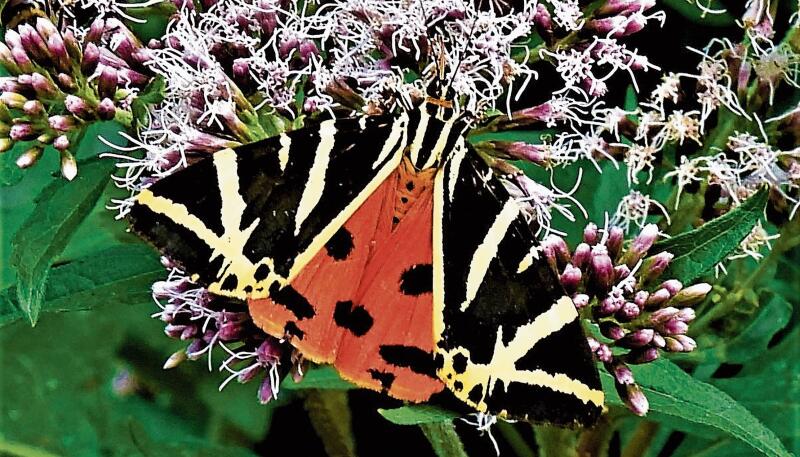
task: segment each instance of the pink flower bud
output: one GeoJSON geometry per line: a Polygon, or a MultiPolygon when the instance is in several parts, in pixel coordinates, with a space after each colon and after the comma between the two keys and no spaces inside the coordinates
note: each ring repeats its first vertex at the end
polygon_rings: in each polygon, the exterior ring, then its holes
{"type": "Polygon", "coordinates": [[[16,47],[23,48],[21,37],[17,31],[11,29],[5,31],[5,35],[4,39],[8,47],[12,49],[16,47]]]}
{"type": "Polygon", "coordinates": [[[533,23],[539,28],[547,31],[551,31],[553,27],[552,18],[547,8],[542,4],[536,4],[536,10],[533,16],[533,23]]]}
{"type": "Polygon", "coordinates": [[[581,270],[575,267],[570,264],[567,264],[564,271],[560,277],[560,281],[565,290],[569,293],[574,293],[577,289],[580,284],[582,278],[582,274],[581,270]]]}
{"type": "Polygon", "coordinates": [[[646,308],[653,308],[658,307],[664,304],[670,297],[669,291],[663,288],[660,288],[650,295],[646,303],[646,308]]]}
{"type": "Polygon", "coordinates": [[[78,117],[85,119],[91,118],[93,113],[91,109],[86,102],[86,101],[79,97],[72,95],[67,95],[65,99],[65,106],[68,111],[72,114],[78,117]]]}
{"type": "Polygon", "coordinates": [[[72,77],[64,73],[58,73],[56,80],[60,89],[63,91],[72,91],[77,87],[72,77]]]}
{"type": "Polygon", "coordinates": [[[10,48],[9,48],[4,44],[0,42],[0,63],[9,73],[14,74],[18,74],[22,72],[17,65],[10,48]]]}
{"type": "Polygon", "coordinates": [[[688,329],[688,324],[680,320],[676,319],[672,319],[661,325],[661,328],[665,334],[670,335],[682,335],[687,333],[688,329]]]}
{"type": "Polygon", "coordinates": [[[99,117],[103,120],[110,120],[114,118],[116,113],[116,107],[113,101],[108,98],[104,98],[100,103],[97,109],[99,117]]]}
{"type": "Polygon", "coordinates": [[[309,40],[302,43],[298,48],[298,53],[301,60],[304,64],[308,63],[311,56],[319,55],[319,50],[314,42],[309,40]]]}
{"type": "Polygon", "coordinates": [[[82,54],[80,45],[78,41],[75,37],[71,30],[67,30],[62,34],[63,41],[69,57],[73,62],[80,62],[82,58],[82,54]]]}
{"type": "Polygon", "coordinates": [[[598,348],[593,352],[599,361],[604,362],[609,362],[613,359],[613,354],[611,350],[608,345],[604,344],[600,344],[598,348]]]}
{"type": "Polygon", "coordinates": [[[671,319],[678,314],[679,310],[673,307],[664,307],[666,308],[659,309],[653,312],[650,316],[650,322],[654,325],[659,325],[671,319]]]}
{"type": "Polygon", "coordinates": [[[585,294],[575,294],[572,298],[573,303],[577,309],[581,309],[585,307],[589,304],[589,296],[585,294]]]}
{"type": "Polygon", "coordinates": [[[85,37],[85,41],[88,43],[95,43],[100,40],[101,36],[106,31],[105,23],[104,19],[99,17],[93,21],[85,37]]]}
{"type": "Polygon", "coordinates": [[[36,100],[28,100],[23,106],[23,111],[27,116],[32,117],[37,117],[44,113],[44,105],[40,101],[36,100]]]}
{"type": "Polygon", "coordinates": [[[38,132],[31,124],[27,123],[21,123],[12,126],[10,130],[9,136],[12,140],[17,141],[25,141],[30,140],[38,136],[38,132]]]}
{"type": "Polygon", "coordinates": [[[622,322],[629,322],[636,318],[640,315],[641,310],[635,303],[631,302],[626,302],[616,314],[617,319],[622,322]]]}
{"type": "Polygon", "coordinates": [[[711,290],[712,286],[706,283],[699,283],[681,290],[681,291],[676,294],[670,302],[673,306],[692,306],[704,300],[707,295],[711,290]]]}
{"type": "Polygon", "coordinates": [[[33,146],[17,158],[16,164],[19,168],[24,169],[33,166],[41,157],[43,152],[43,148],[37,146],[33,146]]]}
{"type": "Polygon", "coordinates": [[[645,416],[649,410],[649,403],[641,388],[636,384],[635,383],[616,388],[618,393],[630,411],[639,416],[645,416]]]}
{"type": "Polygon", "coordinates": [[[589,223],[584,229],[583,238],[584,242],[592,246],[596,244],[598,240],[598,230],[597,226],[593,223],[589,223]]]}
{"type": "Polygon", "coordinates": [[[70,145],[69,138],[65,135],[61,135],[57,137],[56,137],[53,143],[54,148],[60,151],[63,151],[68,149],[70,145]]]}
{"type": "Polygon", "coordinates": [[[617,283],[622,280],[626,278],[630,275],[631,271],[626,265],[618,265],[614,267],[614,282],[617,283]]]}
{"type": "Polygon", "coordinates": [[[661,252],[644,260],[643,264],[640,271],[641,281],[642,284],[646,284],[658,278],[667,268],[674,255],[668,252],[661,252]]]}
{"type": "Polygon", "coordinates": [[[669,279],[661,283],[660,287],[667,290],[672,298],[683,288],[683,284],[676,279],[669,279]]]}
{"type": "Polygon", "coordinates": [[[642,290],[640,290],[635,293],[634,299],[634,303],[641,309],[645,307],[647,300],[649,297],[649,292],[642,290]]]}
{"type": "Polygon", "coordinates": [[[532,162],[536,164],[544,166],[548,164],[550,159],[548,150],[543,146],[520,141],[509,142],[503,141],[491,141],[490,145],[500,153],[514,159],[524,160],[532,162]]]}
{"type": "Polygon", "coordinates": [[[187,357],[191,360],[196,360],[202,356],[203,352],[209,344],[202,339],[203,338],[199,338],[192,341],[186,349],[187,357]]]}
{"type": "Polygon", "coordinates": [[[52,57],[53,62],[58,70],[65,72],[70,70],[70,59],[64,42],[60,35],[56,34],[51,36],[48,40],[47,45],[49,51],[52,57]]]}
{"type": "Polygon", "coordinates": [[[34,66],[30,58],[26,52],[22,47],[15,47],[11,49],[11,53],[18,69],[17,73],[30,73],[35,70],[34,66]]]}
{"type": "Polygon", "coordinates": [[[651,362],[655,360],[659,357],[659,353],[657,348],[653,347],[646,347],[633,350],[625,355],[624,359],[626,363],[633,364],[640,364],[647,363],[651,362]]]}
{"type": "Polygon", "coordinates": [[[118,81],[118,76],[117,71],[113,68],[108,66],[104,66],[98,79],[98,93],[103,98],[113,98],[117,89],[118,81]]]}
{"type": "Polygon", "coordinates": [[[655,332],[653,329],[645,328],[630,333],[622,339],[618,341],[618,344],[623,347],[634,348],[639,348],[648,345],[653,339],[655,332]]]}
{"type": "Polygon", "coordinates": [[[660,334],[657,332],[654,334],[653,341],[650,343],[654,346],[660,349],[665,347],[666,343],[665,337],[664,337],[660,334]]]}
{"type": "Polygon", "coordinates": [[[591,256],[591,248],[588,244],[584,243],[580,243],[576,248],[574,253],[572,257],[571,263],[578,268],[583,268],[587,266],[591,256]]]}
{"type": "Polygon", "coordinates": [[[270,364],[275,363],[280,360],[282,353],[281,348],[278,342],[270,337],[269,337],[257,347],[256,353],[258,361],[263,364],[270,364]]]}
{"type": "Polygon", "coordinates": [[[57,87],[53,83],[50,79],[39,73],[31,73],[31,83],[34,90],[36,91],[37,95],[43,98],[52,98],[56,96],[59,91],[57,87]]]}
{"type": "Polygon", "coordinates": [[[614,377],[616,384],[625,385],[634,384],[635,382],[632,372],[628,366],[618,359],[614,359],[611,363],[604,364],[606,369],[614,377]]]}
{"type": "Polygon", "coordinates": [[[604,246],[593,246],[589,264],[590,284],[596,293],[601,293],[609,290],[612,285],[614,273],[613,264],[604,246]]]}
{"type": "Polygon", "coordinates": [[[624,237],[624,232],[621,228],[614,226],[609,229],[608,236],[606,244],[609,254],[612,259],[616,259],[620,254],[623,241],[624,237]]]}
{"type": "Polygon", "coordinates": [[[696,349],[697,345],[696,341],[692,338],[685,335],[680,334],[676,335],[671,336],[682,345],[682,352],[690,352],[696,349]]]}
{"type": "Polygon", "coordinates": [[[659,235],[658,227],[654,224],[649,224],[644,227],[640,233],[632,242],[623,257],[624,262],[630,267],[633,268],[636,264],[650,249],[659,235]]]}
{"type": "Polygon", "coordinates": [[[69,130],[76,126],[75,117],[69,116],[60,115],[57,115],[49,117],[48,122],[51,128],[64,132],[69,130]]]}
{"type": "Polygon", "coordinates": [[[625,336],[625,332],[623,328],[617,324],[613,322],[609,321],[603,321],[599,324],[600,326],[600,330],[602,335],[612,340],[616,341],[621,339],[625,336]]]}
{"type": "Polygon", "coordinates": [[[100,60],[100,50],[95,44],[90,42],[85,47],[83,54],[83,58],[81,64],[81,70],[85,76],[91,76],[95,71],[100,60]]]}

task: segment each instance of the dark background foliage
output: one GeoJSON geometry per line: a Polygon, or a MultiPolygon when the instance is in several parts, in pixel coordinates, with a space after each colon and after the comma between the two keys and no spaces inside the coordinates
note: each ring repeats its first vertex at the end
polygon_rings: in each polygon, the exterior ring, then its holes
{"type": "MultiPolygon", "coordinates": [[[[165,359],[182,345],[164,336],[162,323],[148,316],[157,309],[149,294],[150,283],[166,276],[156,253],[133,237],[103,206],[120,193],[107,178],[113,164],[96,158],[106,147],[96,139],[96,133],[121,144],[117,125],[108,122],[87,133],[78,153],[82,174],[71,184],[53,175],[57,154],[45,154],[41,164],[23,174],[13,165],[22,148],[0,155],[0,263],[0,454],[24,456],[175,455],[351,455],[493,455],[491,440],[460,420],[454,421],[457,437],[445,422],[421,420],[425,413],[437,417],[444,412],[396,410],[402,404],[371,392],[349,389],[328,369],[313,370],[300,386],[285,381],[278,399],[263,407],[256,400],[256,385],[231,385],[218,392],[223,374],[208,371],[205,361],[185,363],[170,371],[160,369],[165,359]],[[43,308],[37,325],[31,328],[16,300],[18,286],[43,294],[43,308]],[[377,409],[396,409],[391,422],[377,409]],[[420,427],[392,423],[425,421],[420,427]]],[[[761,265],[746,259],[731,266],[728,278],[719,281],[710,299],[713,305],[740,293],[732,312],[697,324],[698,351],[671,359],[693,377],[671,365],[655,364],[636,373],[650,400],[652,412],[645,419],[630,415],[612,395],[607,420],[584,434],[528,424],[501,424],[492,429],[503,455],[532,456],[573,455],[567,450],[580,445],[598,455],[633,457],[787,455],[780,445],[797,454],[800,449],[798,362],[800,295],[800,249],[779,243],[761,265]],[[741,404],[780,439],[760,433],[761,423],[740,411],[741,404]],[[747,279],[752,287],[743,291],[734,286],[747,279]]],[[[683,0],[664,1],[670,14],[664,29],[651,28],[630,43],[660,67],[672,71],[691,71],[698,60],[684,46],[703,47],[711,37],[740,39],[741,31],[733,22],[744,3],[731,0],[725,5],[733,14],[703,18],[683,0]]],[[[627,193],[625,172],[606,165],[602,176],[588,165],[577,197],[588,209],[590,220],[601,223],[604,212],[613,212],[620,198],[627,193]]],[[[543,73],[521,104],[539,102],[557,79],[543,73]]],[[[636,103],[624,77],[612,82],[612,94],[629,94],[610,103],[636,103]]],[[[641,189],[655,196],[667,196],[670,185],[659,179],[641,189]]],[[[558,225],[574,241],[579,237],[585,220],[569,224],[562,219],[558,225]]],[[[662,73],[652,71],[638,78],[643,94],[658,82],[662,73]]],[[[555,183],[568,188],[578,174],[574,168],[559,173],[555,183]]],[[[535,139],[538,132],[516,132],[516,139],[535,139]]],[[[800,237],[797,221],[787,235],[800,237]]]]}

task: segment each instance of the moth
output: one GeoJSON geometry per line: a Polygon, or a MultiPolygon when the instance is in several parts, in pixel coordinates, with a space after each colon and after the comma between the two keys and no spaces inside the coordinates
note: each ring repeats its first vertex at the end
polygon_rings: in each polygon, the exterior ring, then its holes
{"type": "Polygon", "coordinates": [[[313,362],[333,364],[343,379],[409,402],[423,402],[445,389],[474,410],[507,418],[568,425],[593,423],[602,411],[603,391],[574,305],[537,249],[538,242],[521,207],[466,139],[467,121],[437,100],[431,100],[396,114],[331,120],[240,147],[223,150],[157,182],[137,196],[129,216],[133,229],[158,247],[214,294],[246,300],[254,322],[268,334],[287,340],[313,362]]]}

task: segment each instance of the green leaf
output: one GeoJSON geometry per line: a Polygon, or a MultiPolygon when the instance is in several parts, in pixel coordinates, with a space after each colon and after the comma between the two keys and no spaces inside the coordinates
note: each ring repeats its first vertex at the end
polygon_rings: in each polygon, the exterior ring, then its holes
{"type": "Polygon", "coordinates": [[[161,103],[164,99],[166,88],[165,78],[161,75],[157,75],[150,82],[131,102],[131,108],[134,126],[146,124],[148,117],[148,105],[155,105],[161,103]]]}
{"type": "MultiPolygon", "coordinates": [[[[689,432],[710,429],[727,434],[744,442],[763,455],[787,457],[791,456],[774,433],[763,425],[753,414],[726,393],[709,384],[696,380],[668,360],[660,359],[650,363],[632,367],[636,380],[642,388],[650,404],[650,418],[689,432]]],[[[613,388],[613,377],[601,369],[601,376],[609,405],[624,406],[613,388]]]]}
{"type": "Polygon", "coordinates": [[[320,390],[347,390],[357,388],[356,386],[341,378],[335,368],[329,365],[310,368],[304,375],[300,382],[294,382],[289,375],[284,380],[281,385],[281,389],[292,390],[319,389],[320,390]]]}
{"type": "Polygon", "coordinates": [[[450,422],[454,419],[460,417],[458,413],[429,405],[409,405],[391,409],[378,409],[379,413],[385,418],[391,422],[398,425],[414,425],[435,423],[450,422]]]}
{"type": "Polygon", "coordinates": [[[444,422],[437,422],[435,423],[428,423],[420,424],[423,433],[430,443],[436,456],[441,457],[467,457],[464,447],[459,437],[454,428],[453,424],[444,422]]]}
{"type": "MultiPolygon", "coordinates": [[[[48,277],[40,313],[49,312],[64,312],[86,310],[105,305],[127,305],[151,302],[150,285],[164,275],[164,270],[152,249],[143,245],[123,245],[118,247],[108,249],[95,254],[61,264],[52,268],[48,277]]],[[[18,301],[16,287],[12,286],[0,292],[0,327],[13,323],[24,316],[18,301]]]]}
{"type": "Polygon", "coordinates": [[[762,216],[768,196],[767,189],[762,189],[743,203],[726,214],[705,224],[698,228],[658,243],[654,247],[653,253],[668,251],[675,256],[663,276],[677,279],[685,284],[687,284],[709,272],[715,265],[722,261],[738,247],[740,242],[748,235],[762,216]]]}
{"type": "Polygon", "coordinates": [[[73,182],[59,179],[44,188],[36,200],[36,206],[33,212],[18,230],[12,242],[12,252],[10,262],[17,270],[17,297],[21,308],[33,326],[36,322],[45,296],[45,286],[50,267],[57,257],[61,253],[84,218],[90,213],[110,179],[113,162],[105,160],[92,159],[79,163],[79,174],[73,182]]]}

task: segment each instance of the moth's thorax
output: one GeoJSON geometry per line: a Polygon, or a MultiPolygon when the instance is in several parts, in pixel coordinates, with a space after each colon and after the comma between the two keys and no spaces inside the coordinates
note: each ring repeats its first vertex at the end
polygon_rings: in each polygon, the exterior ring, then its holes
{"type": "Polygon", "coordinates": [[[429,198],[437,168],[430,168],[418,170],[413,166],[408,156],[405,156],[402,161],[396,172],[397,173],[396,186],[396,196],[394,204],[393,221],[393,227],[401,222],[406,214],[417,202],[422,195],[427,194],[429,198]]]}
{"type": "Polygon", "coordinates": [[[441,106],[425,103],[416,109],[408,113],[407,142],[405,153],[413,166],[418,170],[423,170],[437,167],[456,149],[464,146],[464,134],[467,127],[466,121],[451,110],[441,106]]]}

